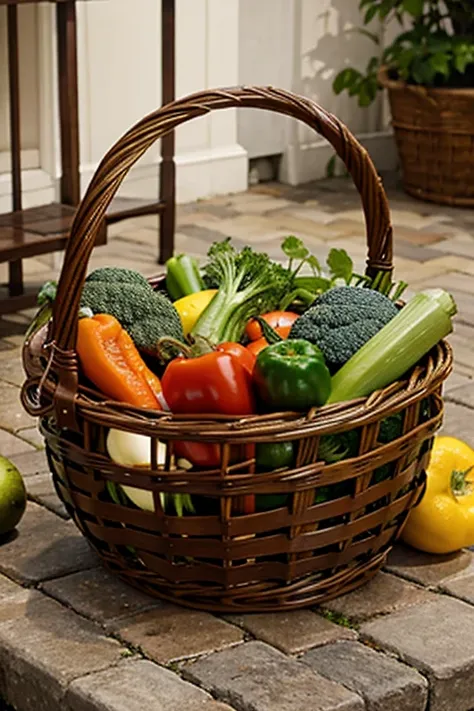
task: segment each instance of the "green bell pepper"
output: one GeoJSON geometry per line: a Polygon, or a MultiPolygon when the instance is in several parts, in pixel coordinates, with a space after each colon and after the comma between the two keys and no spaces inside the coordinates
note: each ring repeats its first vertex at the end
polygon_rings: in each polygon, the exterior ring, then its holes
{"type": "MultiPolygon", "coordinates": [[[[293,442],[266,442],[257,444],[255,453],[256,459],[256,467],[257,471],[271,471],[275,469],[283,468],[292,466],[294,462],[294,447],[293,442]]],[[[255,498],[255,505],[256,511],[265,511],[279,508],[286,505],[289,498],[289,494],[258,494],[255,498]]]]}
{"type": "Polygon", "coordinates": [[[254,373],[254,379],[260,396],[266,406],[274,410],[280,410],[303,411],[315,406],[322,406],[327,400],[331,391],[331,377],[322,353],[318,347],[303,339],[289,339],[269,346],[260,352],[257,357],[254,373]]]}

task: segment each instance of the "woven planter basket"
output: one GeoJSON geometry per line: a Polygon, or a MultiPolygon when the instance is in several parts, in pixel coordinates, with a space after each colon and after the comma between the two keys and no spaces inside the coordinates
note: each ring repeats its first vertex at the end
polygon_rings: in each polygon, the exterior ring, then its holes
{"type": "Polygon", "coordinates": [[[442,342],[402,380],[368,398],[298,413],[285,412],[239,419],[214,415],[180,416],[140,409],[107,400],[96,391],[86,387],[78,371],[75,347],[78,301],[96,235],[107,208],[129,169],[153,142],[182,123],[216,109],[243,107],[266,109],[298,118],[329,140],[346,165],[360,193],[367,224],[368,272],[392,269],[392,232],[386,197],[376,171],[366,152],[338,119],[307,99],[271,88],[244,87],[201,92],[164,107],[144,119],[122,137],[101,162],[78,209],[65,256],[52,323],[24,346],[24,363],[28,376],[21,395],[28,413],[39,416],[55,486],[70,515],[102,559],[107,568],[145,592],[192,607],[217,611],[271,611],[313,605],[356,588],[376,573],[400,533],[410,508],[416,504],[424,490],[426,464],[433,437],[442,419],[441,386],[451,369],[451,350],[442,342]],[[150,436],[151,468],[125,468],[112,463],[106,452],[104,440],[110,427],[150,436]],[[236,446],[262,442],[294,441],[297,454],[294,468],[255,474],[254,459],[235,462],[230,455],[236,446]],[[174,468],[173,441],[182,439],[221,444],[221,466],[211,471],[185,471],[174,468]],[[357,429],[359,437],[358,456],[329,466],[317,458],[320,436],[357,429]],[[150,512],[114,503],[107,493],[107,481],[152,491],[155,511],[150,512]],[[196,514],[179,517],[163,513],[159,492],[189,493],[200,508],[196,514]],[[287,499],[278,509],[243,515],[239,502],[247,494],[279,494],[287,499]],[[401,437],[385,445],[378,441],[380,422],[398,411],[404,418],[401,437]],[[168,445],[166,469],[156,466],[156,437],[168,445]]]}
{"type": "Polygon", "coordinates": [[[401,162],[403,183],[405,191],[415,197],[441,204],[461,206],[474,206],[474,89],[425,88],[390,79],[384,67],[379,74],[379,81],[388,91],[395,137],[401,162]]]}

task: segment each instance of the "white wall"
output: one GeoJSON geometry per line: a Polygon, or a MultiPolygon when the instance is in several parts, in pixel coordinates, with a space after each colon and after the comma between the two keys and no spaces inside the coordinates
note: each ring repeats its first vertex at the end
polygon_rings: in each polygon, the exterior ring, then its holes
{"type": "MultiPolygon", "coordinates": [[[[367,37],[345,31],[361,22],[356,1],[335,0],[176,0],[176,49],[177,97],[202,89],[239,84],[272,84],[308,95],[342,118],[365,142],[381,168],[393,161],[392,141],[384,131],[380,102],[369,110],[359,110],[355,102],[346,96],[334,97],[331,86],[335,74],[348,62],[362,67],[373,48],[367,37]]],[[[77,2],[81,168],[83,190],[104,153],[135,122],[160,105],[161,89],[160,62],[160,0],[91,0],[86,3],[77,2]]],[[[179,202],[245,189],[247,182],[248,157],[283,153],[282,179],[295,183],[323,176],[332,150],[308,128],[261,111],[217,111],[177,129],[177,184],[179,202]]],[[[51,201],[56,197],[60,172],[54,20],[54,6],[46,3],[35,8],[21,8],[22,71],[23,129],[24,205],[51,201]]],[[[10,183],[6,168],[7,119],[5,51],[5,8],[0,8],[0,212],[10,209],[10,183]]],[[[159,149],[157,145],[145,155],[126,180],[123,193],[139,197],[156,197],[158,188],[159,149]]]]}
{"type": "MultiPolygon", "coordinates": [[[[239,64],[238,83],[246,85],[270,85],[283,88],[291,88],[293,55],[292,30],[294,9],[292,0],[239,0],[239,64]]],[[[276,114],[259,110],[250,109],[238,111],[238,139],[247,151],[250,158],[275,155],[281,153],[285,150],[287,138],[287,119],[276,114]]]]}
{"type": "MultiPolygon", "coordinates": [[[[22,165],[25,170],[29,168],[30,174],[39,167],[39,125],[38,120],[39,102],[37,62],[38,45],[37,28],[37,7],[33,5],[20,6],[18,13],[18,20],[20,43],[19,50],[20,72],[20,101],[23,109],[21,113],[22,165]]],[[[7,211],[11,209],[11,178],[9,172],[11,168],[10,143],[10,132],[7,29],[7,8],[3,6],[0,10],[0,211],[7,211]]]]}
{"type": "MultiPolygon", "coordinates": [[[[146,114],[159,107],[161,102],[161,3],[157,0],[115,0],[108,2],[90,0],[86,3],[77,3],[80,128],[81,185],[84,190],[102,156],[127,129],[146,114]]],[[[176,97],[207,88],[238,84],[238,0],[177,0],[176,25],[176,97]]],[[[188,123],[177,130],[177,201],[186,202],[208,195],[243,190],[247,184],[247,155],[237,141],[237,116],[235,111],[222,111],[188,123]]],[[[46,4],[40,8],[37,22],[26,29],[42,41],[30,46],[30,54],[28,84],[36,78],[30,67],[39,67],[39,109],[25,111],[37,133],[33,140],[31,131],[24,131],[23,146],[28,149],[33,141],[37,146],[38,169],[25,175],[25,206],[56,199],[59,174],[59,139],[57,113],[54,8],[46,4]]],[[[156,197],[158,190],[159,146],[155,145],[141,160],[126,179],[122,194],[141,197],[156,197]]],[[[5,174],[0,177],[0,211],[9,210],[9,176],[5,174]]],[[[0,73],[0,117],[6,115],[6,70],[0,73]]],[[[0,149],[8,140],[8,136],[0,134],[0,149]]],[[[25,91],[33,95],[34,89],[25,84],[25,91]]]]}
{"type": "MultiPolygon", "coordinates": [[[[337,73],[347,65],[363,70],[370,56],[377,53],[377,46],[364,35],[352,30],[362,24],[357,0],[240,0],[240,82],[276,85],[309,97],[339,117],[364,143],[380,169],[394,168],[396,159],[393,139],[387,131],[387,122],[383,112],[383,98],[380,94],[374,105],[366,109],[359,108],[356,100],[346,94],[335,96],[331,85],[337,73]]],[[[279,152],[284,156],[281,178],[294,184],[325,176],[326,163],[333,153],[328,144],[309,128],[296,122],[282,122],[263,112],[253,127],[243,112],[239,122],[239,138],[252,157],[279,152]]],[[[371,31],[379,34],[380,26],[374,21],[371,31]]]]}
{"type": "MultiPolygon", "coordinates": [[[[97,163],[112,143],[134,123],[161,104],[161,77],[160,64],[161,50],[160,3],[155,0],[114,0],[114,2],[91,2],[77,5],[80,37],[79,56],[81,118],[81,157],[83,185],[87,184],[97,163]]],[[[210,87],[237,83],[237,65],[238,49],[236,31],[238,16],[238,0],[176,0],[176,97],[210,87]]],[[[190,122],[177,130],[176,151],[178,201],[185,202],[218,192],[241,190],[246,186],[247,156],[237,142],[236,113],[228,112],[219,116],[213,115],[190,122]]],[[[156,197],[159,148],[157,144],[144,156],[128,178],[122,192],[129,195],[156,197]]]]}

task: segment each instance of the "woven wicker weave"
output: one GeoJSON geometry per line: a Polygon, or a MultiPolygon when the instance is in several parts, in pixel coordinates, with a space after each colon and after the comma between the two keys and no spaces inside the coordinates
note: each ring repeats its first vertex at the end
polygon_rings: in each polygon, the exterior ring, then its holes
{"type": "Polygon", "coordinates": [[[203,92],[168,105],[142,120],[112,148],[101,163],[78,210],[62,270],[53,320],[44,346],[45,332],[35,335],[23,350],[28,378],[21,393],[27,411],[40,417],[55,486],[73,519],[112,572],[146,592],[193,607],[221,611],[281,610],[311,605],[357,587],[376,573],[404,524],[408,512],[423,492],[425,467],[432,440],[442,418],[441,385],[451,369],[451,351],[443,342],[406,378],[365,399],[319,408],[304,414],[286,412],[238,419],[213,415],[179,416],[144,410],[107,400],[79,380],[75,348],[77,306],[95,236],[108,205],[131,166],[157,138],[180,124],[216,108],[245,107],[267,109],[298,118],[327,138],[345,163],[361,195],[367,224],[369,272],[392,269],[392,233],[386,196],[368,154],[336,118],[308,100],[277,89],[248,87],[203,92]],[[294,468],[255,474],[253,459],[231,464],[230,446],[260,442],[294,441],[298,452],[294,468]],[[110,427],[150,436],[152,468],[123,468],[111,462],[105,451],[105,437],[110,427]],[[221,467],[211,471],[186,471],[173,468],[173,441],[180,439],[218,442],[221,446],[221,467]],[[321,435],[356,429],[360,435],[358,456],[329,466],[317,458],[321,435]],[[114,503],[107,494],[107,480],[153,491],[154,513],[114,503]],[[160,491],[191,494],[193,501],[206,502],[207,511],[181,517],[164,514],[160,504],[160,491]],[[286,494],[288,503],[277,509],[248,515],[240,514],[239,500],[247,494],[286,494]],[[378,440],[381,420],[400,411],[404,430],[399,438],[383,446],[378,440]],[[167,443],[168,458],[165,471],[156,466],[155,437],[167,443]],[[323,487],[328,493],[322,503],[315,503],[315,495],[323,487]]]}
{"type": "Polygon", "coordinates": [[[415,197],[441,204],[464,206],[474,206],[474,89],[434,89],[409,85],[389,78],[385,68],[379,73],[379,81],[388,91],[395,137],[401,161],[404,189],[415,197]]]}

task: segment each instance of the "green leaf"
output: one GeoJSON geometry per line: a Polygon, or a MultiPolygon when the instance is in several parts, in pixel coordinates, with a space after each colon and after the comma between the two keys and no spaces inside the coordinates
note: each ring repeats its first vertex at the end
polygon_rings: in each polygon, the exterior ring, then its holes
{"type": "Polygon", "coordinates": [[[346,68],[338,73],[333,82],[333,91],[337,94],[341,93],[345,89],[352,85],[356,79],[359,73],[355,69],[351,68],[346,68]]]}
{"type": "Polygon", "coordinates": [[[372,40],[375,44],[380,45],[380,37],[375,33],[370,31],[365,28],[359,27],[352,27],[345,30],[345,34],[349,34],[355,32],[363,35],[367,37],[372,40]]]}
{"type": "Polygon", "coordinates": [[[347,284],[350,283],[353,271],[353,264],[352,260],[346,251],[343,249],[332,248],[329,253],[327,260],[327,265],[330,271],[332,278],[343,278],[347,284]]]}
{"type": "Polygon", "coordinates": [[[456,47],[455,46],[454,55],[454,65],[456,70],[461,73],[464,73],[468,65],[474,62],[474,46],[470,46],[464,43],[463,43],[456,47]]]}
{"type": "Polygon", "coordinates": [[[51,280],[44,283],[39,292],[37,298],[37,302],[38,306],[42,306],[46,304],[50,304],[54,302],[57,292],[57,281],[51,280]]]}
{"type": "Polygon", "coordinates": [[[356,81],[348,90],[349,96],[354,96],[358,94],[359,94],[363,79],[362,78],[362,77],[356,81]]]}
{"type": "Polygon", "coordinates": [[[281,247],[286,256],[287,256],[291,259],[305,259],[309,256],[309,251],[304,245],[302,241],[294,236],[287,236],[283,241],[281,247]]]}
{"type": "Polygon", "coordinates": [[[394,8],[396,4],[396,0],[382,0],[379,11],[379,15],[381,19],[385,19],[389,13],[394,8]]]}
{"type": "Polygon", "coordinates": [[[379,57],[375,56],[373,57],[372,57],[368,63],[367,68],[367,74],[376,73],[377,70],[380,64],[380,60],[379,57]]]}
{"type": "Polygon", "coordinates": [[[439,73],[445,76],[449,76],[449,66],[448,57],[444,54],[438,52],[433,55],[430,60],[430,64],[435,73],[439,73]]]}
{"type": "Polygon", "coordinates": [[[326,291],[330,289],[332,285],[330,279],[324,277],[316,276],[309,276],[305,277],[298,277],[295,281],[295,285],[297,286],[297,290],[305,290],[310,291],[316,293],[320,293],[326,291]]]}
{"type": "MultiPolygon", "coordinates": [[[[306,261],[307,263],[313,271],[319,275],[321,272],[321,266],[319,261],[314,255],[310,255],[307,259],[306,261]]],[[[336,159],[336,156],[333,157],[336,159]]]]}
{"type": "Polygon", "coordinates": [[[423,13],[424,0],[403,0],[403,9],[414,17],[418,17],[423,13]]]}
{"type": "Polygon", "coordinates": [[[376,78],[368,78],[362,82],[359,93],[359,106],[366,107],[370,105],[374,100],[376,96],[378,89],[378,84],[376,78]]]}
{"type": "Polygon", "coordinates": [[[413,63],[411,71],[413,78],[417,84],[422,85],[428,86],[432,85],[436,71],[429,62],[421,60],[420,58],[416,58],[413,63]]]}
{"type": "Polygon", "coordinates": [[[365,25],[369,24],[375,16],[379,10],[379,7],[375,5],[369,7],[364,16],[364,17],[363,21],[365,25]]]}
{"type": "Polygon", "coordinates": [[[335,154],[328,160],[328,162],[326,166],[326,177],[329,178],[333,178],[335,174],[335,169],[337,157],[335,154]]]}

